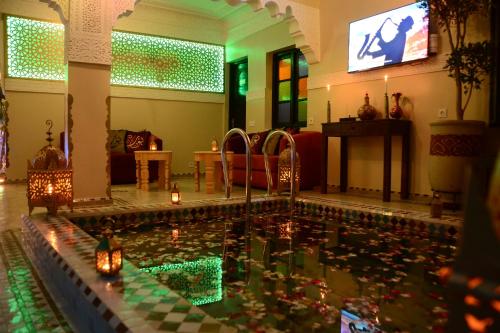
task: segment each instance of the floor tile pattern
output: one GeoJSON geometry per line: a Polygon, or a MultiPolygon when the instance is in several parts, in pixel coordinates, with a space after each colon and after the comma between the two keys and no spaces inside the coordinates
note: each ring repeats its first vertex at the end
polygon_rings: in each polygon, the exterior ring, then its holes
{"type": "Polygon", "coordinates": [[[63,317],[51,299],[37,275],[21,247],[19,240],[20,232],[6,231],[0,232],[0,264],[5,267],[5,270],[0,270],[0,332],[70,332],[72,331],[63,317]]]}
{"type": "Polygon", "coordinates": [[[221,324],[167,288],[158,284],[154,279],[147,274],[139,271],[136,267],[126,261],[120,278],[112,281],[95,278],[94,251],[97,241],[86,234],[63,217],[42,219],[23,217],[27,230],[27,243],[32,242],[36,244],[39,251],[48,251],[53,259],[83,293],[88,302],[94,305],[103,318],[118,332],[125,332],[129,330],[134,332],[153,331],[184,332],[231,332],[235,330],[221,324]]]}

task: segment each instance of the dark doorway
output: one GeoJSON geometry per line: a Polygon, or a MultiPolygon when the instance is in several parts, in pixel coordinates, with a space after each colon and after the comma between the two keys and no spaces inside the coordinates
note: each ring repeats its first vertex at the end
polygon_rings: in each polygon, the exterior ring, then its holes
{"type": "Polygon", "coordinates": [[[229,120],[228,129],[237,128],[246,129],[246,97],[248,89],[248,58],[243,58],[236,61],[229,63],[229,120]]]}

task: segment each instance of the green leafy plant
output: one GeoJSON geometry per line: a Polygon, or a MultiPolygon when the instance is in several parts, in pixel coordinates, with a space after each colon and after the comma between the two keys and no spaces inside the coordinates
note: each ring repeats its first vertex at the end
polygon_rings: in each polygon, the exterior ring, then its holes
{"type": "Polygon", "coordinates": [[[444,68],[448,70],[449,76],[455,80],[456,90],[456,114],[458,120],[463,120],[465,111],[470,101],[472,93],[474,89],[480,89],[481,85],[484,80],[484,75],[491,71],[493,62],[491,42],[487,40],[473,42],[467,39],[469,28],[470,18],[474,15],[478,14],[488,16],[488,10],[492,4],[492,0],[418,0],[421,6],[429,10],[431,18],[435,18],[437,23],[442,30],[447,35],[451,51],[447,60],[444,68]]]}

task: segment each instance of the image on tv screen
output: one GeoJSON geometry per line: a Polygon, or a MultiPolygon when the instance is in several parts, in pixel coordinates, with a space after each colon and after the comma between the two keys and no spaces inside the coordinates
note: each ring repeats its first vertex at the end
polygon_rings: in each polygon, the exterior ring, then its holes
{"type": "Polygon", "coordinates": [[[428,20],[427,9],[421,7],[417,2],[409,5],[350,23],[349,32],[349,63],[348,72],[354,72],[426,58],[428,55],[428,20]]]}

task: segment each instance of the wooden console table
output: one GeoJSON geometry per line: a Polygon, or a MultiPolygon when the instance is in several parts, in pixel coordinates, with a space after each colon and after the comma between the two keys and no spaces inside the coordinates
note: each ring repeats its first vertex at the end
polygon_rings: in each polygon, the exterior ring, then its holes
{"type": "Polygon", "coordinates": [[[148,191],[149,189],[149,176],[148,161],[159,161],[158,180],[158,188],[164,191],[166,186],[169,191],[171,187],[171,171],[172,151],[135,151],[136,170],[137,184],[137,188],[148,191]]]}
{"type": "MultiPolygon", "coordinates": [[[[222,190],[222,184],[221,180],[222,174],[221,151],[194,151],[194,167],[195,189],[196,193],[200,191],[200,161],[205,161],[205,179],[206,193],[210,194],[215,193],[215,190],[222,190]]],[[[228,166],[228,177],[230,189],[232,189],[233,157],[234,153],[229,150],[226,154],[228,166]]]]}
{"type": "Polygon", "coordinates": [[[362,136],[384,136],[384,156],[383,179],[383,201],[390,201],[391,189],[391,172],[392,136],[402,136],[401,190],[401,198],[406,199],[409,197],[409,164],[410,142],[410,135],[411,121],[407,120],[383,119],[378,120],[350,121],[327,123],[322,123],[322,152],[321,175],[321,193],[327,193],[328,147],[328,137],[340,137],[340,191],[345,193],[347,189],[348,169],[348,159],[347,146],[349,137],[362,136]]]}

